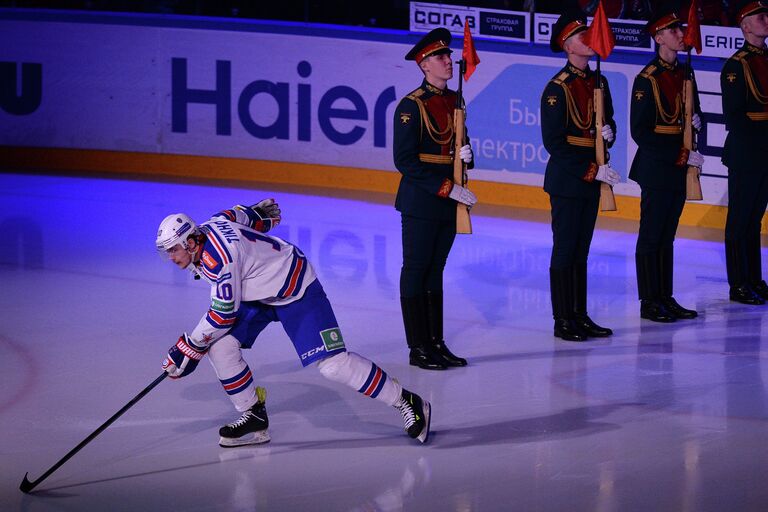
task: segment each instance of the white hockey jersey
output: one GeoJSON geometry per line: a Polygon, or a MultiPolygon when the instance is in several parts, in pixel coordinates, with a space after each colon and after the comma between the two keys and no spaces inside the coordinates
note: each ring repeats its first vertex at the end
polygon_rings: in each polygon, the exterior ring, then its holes
{"type": "Polygon", "coordinates": [[[201,277],[211,284],[211,303],[207,312],[189,336],[197,346],[207,346],[225,335],[234,324],[241,301],[257,301],[272,305],[285,305],[300,299],[307,288],[317,278],[314,270],[302,252],[296,247],[277,237],[267,235],[251,228],[261,226],[248,210],[231,209],[218,213],[210,220],[200,225],[200,229],[207,237],[196,270],[201,277]]]}

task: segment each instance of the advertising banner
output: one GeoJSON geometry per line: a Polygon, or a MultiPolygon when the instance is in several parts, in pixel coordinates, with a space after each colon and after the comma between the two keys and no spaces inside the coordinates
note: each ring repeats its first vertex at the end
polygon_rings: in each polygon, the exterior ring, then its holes
{"type": "MultiPolygon", "coordinates": [[[[133,22],[110,23],[110,17],[98,23],[3,19],[0,10],[0,145],[103,150],[239,158],[396,172],[392,160],[393,117],[397,102],[422,83],[419,67],[403,58],[417,38],[403,32],[324,27],[315,29],[253,22],[224,23],[212,20],[188,26],[166,18],[130,18],[133,22]]],[[[475,151],[476,163],[471,178],[493,182],[542,186],[548,155],[540,140],[540,98],[545,85],[565,64],[565,59],[539,46],[485,44],[478,42],[481,64],[463,88],[467,104],[467,129],[475,151]]],[[[725,136],[720,99],[719,72],[721,60],[696,67],[704,122],[698,149],[707,157],[703,180],[705,204],[724,204],[726,171],[719,160],[725,136]]],[[[614,53],[601,67],[611,86],[618,138],[610,151],[612,164],[623,177],[616,189],[617,194],[639,196],[639,187],[626,179],[636,147],[629,134],[629,108],[634,77],[651,56],[614,53]]],[[[456,38],[452,47],[458,51],[462,39],[456,38]]],[[[448,87],[458,86],[454,78],[448,87]]]]}
{"type": "MultiPolygon", "coordinates": [[[[651,52],[655,51],[654,43],[645,29],[645,22],[633,20],[613,19],[609,20],[616,44],[616,49],[632,50],[646,52],[651,52]]],[[[560,16],[556,14],[539,13],[534,14],[533,31],[533,43],[550,45],[551,33],[552,27],[560,16]]],[[[588,23],[592,23],[592,18],[588,17],[588,23]]]]}
{"type": "Polygon", "coordinates": [[[462,6],[417,2],[410,2],[410,31],[415,32],[428,32],[436,28],[443,27],[455,34],[459,35],[463,34],[465,19],[473,36],[496,40],[514,41],[526,43],[530,41],[530,14],[526,12],[499,10],[462,6]]]}

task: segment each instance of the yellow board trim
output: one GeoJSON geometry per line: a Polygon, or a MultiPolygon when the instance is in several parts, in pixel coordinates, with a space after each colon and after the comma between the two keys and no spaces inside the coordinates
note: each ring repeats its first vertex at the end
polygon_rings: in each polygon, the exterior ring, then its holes
{"type": "MultiPolygon", "coordinates": [[[[308,164],[216,157],[94,150],[83,150],[0,146],[0,164],[5,172],[41,171],[50,174],[84,173],[130,175],[157,179],[167,177],[190,179],[295,185],[305,187],[384,193],[391,195],[393,203],[400,179],[399,172],[308,164]]],[[[468,185],[479,198],[479,210],[484,206],[526,208],[550,211],[549,197],[541,187],[474,180],[468,185]]],[[[724,229],[727,207],[687,202],[680,220],[681,225],[709,228],[724,229]]],[[[640,198],[616,195],[617,212],[601,212],[601,217],[638,221],[640,212],[640,198]]]]}
{"type": "Polygon", "coordinates": [[[754,121],[764,121],[768,120],[768,112],[748,112],[747,114],[748,118],[754,121]]]}

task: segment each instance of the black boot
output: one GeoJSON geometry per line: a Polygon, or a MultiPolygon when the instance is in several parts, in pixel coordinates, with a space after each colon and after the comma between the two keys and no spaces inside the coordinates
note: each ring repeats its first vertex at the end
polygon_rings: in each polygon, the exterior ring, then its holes
{"type": "Polygon", "coordinates": [[[660,302],[669,313],[677,319],[692,319],[697,317],[698,313],[694,310],[684,308],[673,298],[673,263],[674,257],[673,246],[660,249],[659,256],[660,294],[660,302]]]}
{"type": "Polygon", "coordinates": [[[573,286],[572,271],[571,267],[556,269],[550,267],[550,285],[554,323],[554,336],[567,341],[575,341],[579,342],[588,340],[588,335],[578,327],[574,319],[573,306],[573,286]]]}
{"type": "Polygon", "coordinates": [[[755,283],[752,283],[750,287],[757,296],[765,301],[768,301],[768,285],[765,280],[761,280],[755,283]]]}
{"type": "Polygon", "coordinates": [[[589,336],[594,337],[608,337],[614,333],[611,329],[596,324],[587,314],[587,263],[575,263],[572,269],[574,296],[573,308],[574,314],[574,321],[577,326],[589,336]]]}
{"type": "Polygon", "coordinates": [[[760,305],[765,304],[765,299],[755,293],[748,283],[747,260],[745,249],[743,244],[736,240],[725,240],[726,257],[726,263],[729,286],[730,286],[729,295],[730,300],[736,302],[749,305],[760,305]]]}
{"type": "Polygon", "coordinates": [[[467,360],[453,354],[447,347],[443,338],[443,295],[442,291],[427,291],[426,295],[430,341],[433,352],[440,356],[446,366],[453,367],[462,367],[467,365],[467,360]]]}
{"type": "Polygon", "coordinates": [[[750,286],[745,284],[740,286],[730,287],[729,294],[730,300],[736,302],[749,305],[763,305],[766,301],[755,293],[750,286]]]}
{"type": "Polygon", "coordinates": [[[676,321],[676,317],[668,311],[660,301],[646,300],[641,300],[641,311],[640,315],[642,319],[647,319],[655,322],[664,323],[671,323],[676,321]]]}
{"type": "Polygon", "coordinates": [[[406,338],[410,350],[409,357],[409,364],[423,369],[436,370],[445,370],[446,366],[439,355],[435,354],[428,346],[429,332],[428,334],[426,305],[424,295],[413,297],[401,297],[401,305],[406,338]]]}
{"type": "Polygon", "coordinates": [[[639,254],[635,253],[638,288],[638,292],[641,304],[640,313],[641,318],[650,320],[655,322],[668,323],[676,321],[676,317],[669,312],[660,301],[658,258],[657,253],[639,254]]]}
{"type": "Polygon", "coordinates": [[[760,235],[759,233],[755,236],[750,236],[747,243],[747,255],[748,275],[749,285],[753,292],[760,298],[764,300],[768,300],[768,286],[762,277],[762,271],[760,235]]]}

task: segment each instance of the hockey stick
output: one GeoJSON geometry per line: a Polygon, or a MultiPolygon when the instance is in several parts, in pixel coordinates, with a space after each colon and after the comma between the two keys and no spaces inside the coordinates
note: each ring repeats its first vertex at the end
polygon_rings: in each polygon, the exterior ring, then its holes
{"type": "Polygon", "coordinates": [[[168,373],[164,372],[138,394],[129,402],[103,424],[81,442],[48,470],[37,480],[30,482],[27,477],[29,473],[26,473],[20,486],[20,490],[25,493],[29,493],[34,488],[96,437],[148,393],[164,379],[167,377],[168,373]]]}

